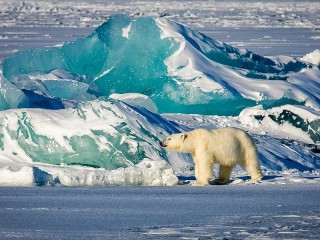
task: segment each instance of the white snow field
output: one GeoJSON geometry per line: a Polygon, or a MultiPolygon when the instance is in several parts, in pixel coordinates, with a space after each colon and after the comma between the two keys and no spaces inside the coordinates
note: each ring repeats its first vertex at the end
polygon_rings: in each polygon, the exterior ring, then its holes
{"type": "Polygon", "coordinates": [[[262,239],[319,239],[320,231],[320,54],[320,1],[243,1],[221,0],[162,1],[44,0],[40,1],[0,0],[0,239],[262,239]],[[158,142],[170,134],[200,128],[236,127],[246,130],[253,138],[257,146],[264,176],[261,181],[251,182],[246,171],[239,167],[233,170],[230,182],[225,186],[211,185],[202,189],[187,185],[194,181],[194,165],[190,155],[164,151],[158,142]]]}

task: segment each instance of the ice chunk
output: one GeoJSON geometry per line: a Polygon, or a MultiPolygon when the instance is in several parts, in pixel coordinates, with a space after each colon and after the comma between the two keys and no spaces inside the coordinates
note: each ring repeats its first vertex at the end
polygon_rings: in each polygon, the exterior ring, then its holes
{"type": "Polygon", "coordinates": [[[9,81],[3,77],[1,70],[0,72],[0,110],[4,110],[9,109],[21,107],[28,107],[27,97],[26,97],[24,93],[9,81]]]}
{"type": "Polygon", "coordinates": [[[181,64],[184,60],[184,62],[195,60],[197,60],[192,58],[196,57],[197,53],[201,53],[207,58],[215,62],[235,68],[246,69],[258,72],[262,74],[265,73],[279,73],[282,71],[298,71],[306,66],[305,64],[294,59],[285,64],[280,62],[275,61],[272,59],[264,57],[244,49],[237,49],[227,44],[208,37],[205,35],[176,23],[159,18],[157,22],[162,31],[162,38],[171,38],[176,42],[180,44],[181,49],[180,50],[182,54],[185,51],[191,53],[190,58],[180,59],[181,66],[186,66],[187,64],[181,64]]]}
{"type": "Polygon", "coordinates": [[[168,163],[164,161],[152,161],[147,159],[140,162],[139,164],[125,168],[120,168],[113,170],[97,169],[78,167],[58,168],[54,170],[48,168],[47,171],[51,172],[61,184],[68,186],[85,186],[83,185],[92,186],[115,185],[140,185],[163,186],[170,186],[178,184],[178,179],[174,174],[172,169],[168,163]]]}
{"type": "Polygon", "coordinates": [[[48,80],[44,82],[44,83],[50,94],[50,95],[58,97],[62,99],[75,100],[93,100],[95,97],[87,93],[89,86],[85,83],[78,82],[73,80],[48,80]]]}
{"type": "Polygon", "coordinates": [[[34,166],[28,166],[26,165],[24,166],[20,164],[20,166],[15,165],[14,167],[10,166],[11,165],[1,168],[0,169],[0,176],[1,174],[0,186],[33,186],[38,185],[36,186],[49,185],[53,185],[54,183],[52,176],[46,172],[34,166]]]}
{"type": "Polygon", "coordinates": [[[125,168],[120,168],[115,170],[97,169],[89,167],[71,166],[59,166],[40,164],[34,164],[30,166],[23,164],[12,163],[5,167],[0,168],[1,179],[0,180],[0,186],[31,186],[54,185],[61,184],[67,186],[94,186],[117,185],[140,185],[163,186],[170,186],[178,184],[178,179],[171,167],[168,163],[162,160],[160,161],[154,161],[146,159],[136,165],[125,168]]]}
{"type": "Polygon", "coordinates": [[[115,94],[111,94],[109,97],[113,99],[117,99],[132,105],[143,107],[148,110],[154,113],[158,113],[158,111],[157,107],[151,99],[147,96],[142,94],[136,93],[117,94],[113,93],[115,94]]]}
{"type": "Polygon", "coordinates": [[[177,184],[177,178],[168,162],[174,161],[178,164],[174,171],[178,172],[190,165],[189,156],[176,158],[176,153],[169,159],[165,150],[160,147],[159,141],[169,134],[182,131],[179,126],[143,108],[132,106],[117,100],[108,101],[93,101],[79,104],[76,109],[49,110],[39,109],[19,109],[0,112],[0,172],[4,173],[6,177],[0,184],[7,185],[12,185],[53,184],[60,183],[66,185],[171,185],[177,184]],[[17,175],[21,176],[18,183],[12,180],[17,175]],[[26,166],[33,166],[38,169],[32,168],[26,166]],[[5,168],[1,167],[4,162],[5,168]],[[18,163],[19,167],[15,167],[18,163]]]}
{"type": "Polygon", "coordinates": [[[307,54],[301,58],[301,62],[302,61],[310,63],[317,65],[320,65],[320,50],[318,49],[317,49],[312,52],[307,54]]]}
{"type": "Polygon", "coordinates": [[[320,113],[306,107],[302,106],[285,105],[283,106],[265,110],[260,107],[248,108],[242,111],[239,117],[239,119],[242,123],[254,126],[261,129],[261,125],[269,126],[275,131],[280,128],[291,139],[295,138],[290,136],[293,134],[299,137],[298,141],[304,141],[308,143],[320,143],[320,113]]]}
{"type": "MultiPolygon", "coordinates": [[[[96,89],[92,84],[92,80],[84,76],[80,76],[61,69],[56,69],[46,74],[47,73],[38,72],[30,74],[23,74],[15,77],[10,81],[16,86],[20,89],[26,91],[30,91],[35,92],[41,95],[53,98],[57,98],[61,99],[82,101],[85,100],[92,100],[97,97],[89,93],[93,93],[96,89]]],[[[33,99],[29,97],[29,101],[33,101],[33,99]]]]}
{"type": "Polygon", "coordinates": [[[180,131],[178,126],[167,121],[160,116],[152,113],[142,108],[131,106],[116,100],[107,101],[94,101],[79,104],[76,109],[57,110],[29,109],[23,109],[0,112],[0,146],[2,150],[2,155],[9,159],[29,159],[33,162],[40,162],[59,165],[60,164],[89,166],[99,168],[104,168],[109,170],[136,165],[144,159],[159,160],[168,159],[165,151],[159,146],[159,141],[167,135],[171,133],[180,131]]]}
{"type": "MultiPolygon", "coordinates": [[[[234,48],[224,43],[219,42],[209,38],[204,35],[175,23],[158,18],[157,22],[162,31],[161,36],[163,39],[169,38],[180,45],[179,50],[165,60],[168,70],[169,75],[175,77],[179,86],[191,86],[201,89],[204,96],[201,105],[209,106],[214,108],[216,104],[225,106],[228,110],[233,109],[233,114],[238,113],[237,106],[242,108],[256,105],[248,99],[258,101],[264,105],[270,107],[292,102],[292,100],[319,109],[319,78],[315,77],[310,79],[308,71],[301,71],[306,69],[307,65],[293,58],[265,58],[251,52],[234,48]],[[308,81],[313,87],[311,91],[305,89],[301,90],[302,82],[308,81]]],[[[312,68],[313,75],[319,76],[320,72],[318,68],[312,68]]],[[[221,114],[216,109],[212,109],[212,113],[221,114]]],[[[188,97],[188,99],[194,99],[194,97],[188,97]]],[[[184,92],[189,93],[186,89],[184,92]]]]}

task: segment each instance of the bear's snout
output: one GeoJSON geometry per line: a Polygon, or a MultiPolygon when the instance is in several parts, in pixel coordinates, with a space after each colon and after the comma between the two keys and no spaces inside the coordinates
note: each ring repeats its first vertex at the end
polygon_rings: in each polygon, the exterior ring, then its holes
{"type": "Polygon", "coordinates": [[[165,141],[160,141],[160,146],[165,147],[166,147],[165,143],[163,142],[165,141]]]}

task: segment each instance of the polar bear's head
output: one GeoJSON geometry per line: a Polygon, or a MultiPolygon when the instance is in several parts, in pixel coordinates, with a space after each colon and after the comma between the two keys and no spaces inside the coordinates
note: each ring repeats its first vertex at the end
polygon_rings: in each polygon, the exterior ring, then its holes
{"type": "Polygon", "coordinates": [[[181,133],[177,134],[174,134],[169,136],[164,140],[160,142],[160,145],[168,150],[172,151],[185,152],[190,152],[189,147],[188,138],[188,134],[186,133],[181,133]]]}

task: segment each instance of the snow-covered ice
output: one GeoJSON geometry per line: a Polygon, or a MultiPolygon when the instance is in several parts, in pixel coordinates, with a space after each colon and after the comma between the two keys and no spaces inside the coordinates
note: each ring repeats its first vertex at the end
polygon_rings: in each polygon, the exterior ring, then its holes
{"type": "MultiPolygon", "coordinates": [[[[133,19],[125,15],[114,15],[106,22],[94,30],[88,37],[65,43],[60,47],[37,49],[18,52],[3,60],[3,81],[12,83],[24,93],[16,97],[20,100],[19,107],[63,108],[63,100],[90,100],[102,96],[108,97],[113,93],[137,93],[148,95],[155,103],[160,113],[175,112],[226,115],[237,115],[245,107],[255,106],[257,102],[268,108],[285,104],[298,104],[307,106],[317,110],[319,106],[319,87],[320,71],[318,66],[300,61],[294,58],[282,56],[274,57],[264,57],[244,49],[238,49],[197,32],[182,25],[164,19],[145,17],[133,19]],[[130,26],[130,37],[123,36],[123,29],[130,26]],[[43,99],[40,106],[39,98],[43,99]],[[43,104],[49,102],[47,106],[43,104]]],[[[5,88],[2,92],[4,100],[3,109],[7,109],[10,103],[6,102],[5,88]]],[[[15,87],[7,86],[10,90],[15,87]]]]}
{"type": "Polygon", "coordinates": [[[317,49],[312,52],[307,54],[300,59],[303,61],[308,62],[316,65],[320,65],[320,50],[318,49],[317,49]]]}

